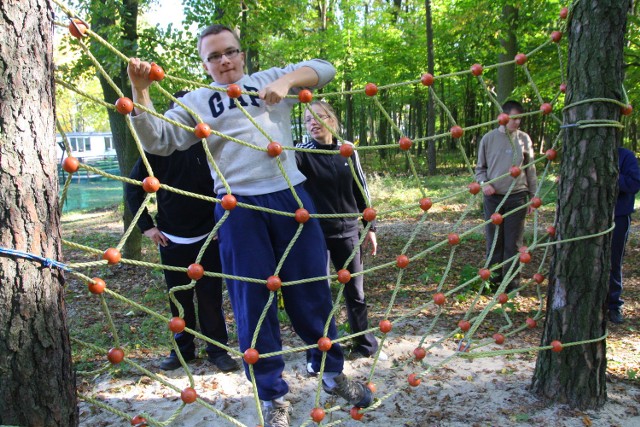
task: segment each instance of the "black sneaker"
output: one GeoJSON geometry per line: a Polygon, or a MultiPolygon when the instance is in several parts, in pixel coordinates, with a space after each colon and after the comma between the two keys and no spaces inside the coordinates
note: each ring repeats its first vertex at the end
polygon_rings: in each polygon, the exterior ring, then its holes
{"type": "Polygon", "coordinates": [[[281,403],[274,400],[271,406],[262,409],[263,416],[265,424],[264,427],[289,427],[290,423],[290,406],[289,402],[285,401],[281,403]]]}
{"type": "Polygon", "coordinates": [[[624,317],[621,312],[620,309],[610,309],[609,312],[609,318],[610,322],[617,324],[620,324],[624,323],[624,317]]]}
{"type": "Polygon", "coordinates": [[[209,356],[208,361],[215,365],[223,372],[229,372],[237,370],[239,368],[239,364],[232,358],[230,357],[228,353],[225,353],[214,356],[209,356]]]}
{"type": "MultiPolygon", "coordinates": [[[[166,371],[174,370],[182,366],[179,359],[175,354],[171,354],[171,355],[162,360],[159,366],[159,368],[166,371]]],[[[188,356],[182,356],[187,363],[195,359],[195,355],[188,356]]]]}
{"type": "Polygon", "coordinates": [[[360,408],[364,408],[368,407],[372,404],[373,398],[372,394],[368,387],[363,383],[358,381],[348,379],[344,373],[341,373],[334,378],[336,386],[330,389],[323,380],[323,388],[326,393],[339,396],[345,399],[352,405],[360,408]]]}

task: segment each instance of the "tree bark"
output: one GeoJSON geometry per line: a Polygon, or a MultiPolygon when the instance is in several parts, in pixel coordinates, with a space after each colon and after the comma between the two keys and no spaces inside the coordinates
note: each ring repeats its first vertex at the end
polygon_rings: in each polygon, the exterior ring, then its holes
{"type": "MultiPolygon", "coordinates": [[[[502,18],[503,22],[506,27],[500,41],[500,43],[504,50],[498,54],[498,61],[500,63],[512,60],[518,52],[516,31],[518,18],[518,9],[511,5],[505,5],[502,10],[502,18]]],[[[515,64],[510,64],[497,68],[497,100],[501,103],[505,102],[511,94],[515,85],[515,64]]]]}
{"type": "MultiPolygon", "coordinates": [[[[595,0],[575,3],[568,31],[568,88],[564,124],[573,124],[580,120],[608,119],[620,120],[620,106],[609,102],[593,101],[571,107],[576,102],[598,98],[622,100],[622,71],[623,41],[630,0],[595,0]]],[[[558,195],[557,239],[568,239],[602,232],[611,227],[616,196],[618,169],[616,148],[623,133],[615,127],[571,128],[565,129],[558,195]]],[[[550,274],[547,304],[547,314],[541,345],[549,345],[552,339],[567,343],[596,339],[604,335],[606,328],[606,300],[610,265],[610,234],[556,245],[550,274]]],[[[541,351],[538,356],[532,386],[534,392],[548,399],[582,409],[601,407],[606,401],[606,346],[604,340],[593,343],[567,347],[560,352],[541,351]]]]}
{"type": "MultiPolygon", "coordinates": [[[[55,144],[52,31],[52,6],[47,0],[23,0],[0,3],[0,129],[0,225],[0,247],[7,248],[55,260],[61,259],[55,144]]],[[[72,426],[78,424],[75,383],[64,301],[64,279],[60,271],[20,257],[0,256],[0,358],[0,424],[32,426],[72,426]]]]}
{"type": "MultiPolygon", "coordinates": [[[[428,72],[433,74],[435,66],[432,17],[431,0],[425,0],[426,25],[427,45],[427,52],[428,72]]],[[[430,91],[428,95],[427,112],[427,136],[430,137],[435,135],[436,116],[435,106],[435,102],[430,91]]],[[[427,153],[428,169],[429,175],[435,175],[437,171],[436,152],[436,140],[429,140],[427,153]]]]}
{"type": "MultiPolygon", "coordinates": [[[[121,25],[120,31],[123,41],[120,47],[124,54],[130,56],[136,56],[138,36],[137,32],[138,0],[122,0],[122,6],[117,10],[94,0],[91,5],[93,29],[97,34],[103,30],[105,34],[112,26],[121,25]],[[118,24],[118,16],[121,16],[121,24],[118,24]]],[[[108,115],[121,176],[128,177],[139,155],[134,139],[126,123],[124,116],[109,108],[108,115]]],[[[131,89],[126,69],[127,64],[122,63],[120,59],[113,58],[112,62],[106,67],[112,80],[118,85],[126,97],[131,98],[131,89]]],[[[124,257],[132,259],[141,259],[141,234],[137,226],[127,240],[122,250],[124,257]]],[[[118,98],[118,94],[99,73],[99,78],[103,93],[104,100],[109,103],[114,104],[118,98]]],[[[125,231],[130,226],[134,213],[130,212],[124,199],[124,190],[123,192],[123,221],[125,231]]],[[[97,58],[104,58],[112,53],[103,51],[103,55],[99,54],[102,45],[95,43],[90,46],[93,53],[97,58]]]]}

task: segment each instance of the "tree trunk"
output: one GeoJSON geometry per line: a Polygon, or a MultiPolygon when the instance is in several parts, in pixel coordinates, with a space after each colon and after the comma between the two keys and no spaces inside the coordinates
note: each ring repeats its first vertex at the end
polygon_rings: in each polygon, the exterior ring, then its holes
{"type": "MultiPolygon", "coordinates": [[[[345,97],[345,121],[344,119],[345,136],[346,140],[350,141],[354,141],[354,108],[353,95],[348,93],[345,97]]],[[[353,83],[351,79],[346,79],[345,84],[345,91],[351,91],[353,88],[353,83]]]]}
{"type": "MultiPolygon", "coordinates": [[[[128,177],[133,167],[140,155],[132,135],[126,123],[125,117],[121,114],[109,108],[108,115],[121,176],[128,177]]],[[[141,259],[141,233],[137,227],[130,235],[123,248],[123,256],[132,259],[141,259]]],[[[102,86],[105,101],[114,104],[119,96],[101,76],[99,79],[102,86]]],[[[135,213],[130,212],[125,201],[123,212],[123,221],[125,230],[129,227],[135,213]]],[[[129,86],[123,85],[121,87],[126,96],[131,97],[129,86]]],[[[124,200],[124,182],[123,185],[123,200],[124,200]]],[[[122,78],[114,81],[123,81],[122,78]]],[[[126,69],[124,73],[126,76],[126,69]]]]}
{"type": "MultiPolygon", "coordinates": [[[[504,34],[500,39],[500,43],[504,50],[498,54],[498,61],[500,63],[512,60],[518,52],[516,31],[518,18],[518,9],[511,5],[505,5],[502,10],[502,19],[505,26],[504,34]]],[[[515,63],[497,68],[497,99],[501,104],[508,99],[514,89],[515,83],[515,63]]]]}
{"type": "MultiPolygon", "coordinates": [[[[428,72],[432,74],[434,73],[434,64],[435,60],[434,55],[433,31],[431,1],[429,0],[425,0],[426,21],[427,41],[427,50],[428,72]]],[[[430,137],[435,135],[436,114],[435,107],[435,102],[431,93],[429,91],[427,107],[427,136],[430,137]]],[[[435,175],[437,171],[436,152],[436,140],[429,140],[427,153],[428,169],[429,175],[435,175]]]]}
{"type": "MultiPolygon", "coordinates": [[[[0,3],[0,107],[0,225],[0,246],[55,260],[61,259],[55,143],[52,33],[52,5],[47,0],[23,0],[0,3]]],[[[20,257],[0,256],[0,390],[0,424],[31,426],[72,426],[78,424],[75,383],[64,301],[64,279],[60,271],[20,257]]]]}
{"type": "MultiPolygon", "coordinates": [[[[557,239],[568,239],[602,232],[611,227],[615,200],[618,169],[616,148],[621,137],[621,130],[605,126],[581,129],[569,128],[565,131],[558,197],[557,239]]],[[[547,304],[547,314],[541,345],[549,345],[552,340],[568,343],[600,338],[604,335],[606,327],[606,303],[610,263],[610,234],[557,245],[551,267],[547,304]]],[[[594,98],[622,99],[622,70],[623,42],[630,1],[595,0],[588,2],[576,2],[569,27],[568,89],[566,105],[594,98]]],[[[604,340],[593,343],[566,347],[559,353],[545,351],[539,352],[532,384],[533,391],[548,399],[582,409],[601,407],[606,401],[606,346],[604,340]]],[[[565,110],[564,123],[598,119],[619,120],[621,107],[609,102],[589,102],[565,110]]]]}
{"type": "MultiPolygon", "coordinates": [[[[123,115],[109,108],[108,115],[121,176],[128,177],[139,155],[135,142],[123,115]]],[[[128,43],[123,43],[123,54],[130,56],[135,56],[138,37],[137,32],[138,1],[134,0],[122,0],[123,17],[121,21],[121,27],[122,38],[128,43]]],[[[112,31],[112,26],[116,25],[120,13],[102,4],[98,4],[94,1],[91,6],[92,14],[93,31],[100,33],[103,29],[106,34],[108,29],[112,31]]],[[[126,70],[126,64],[122,63],[120,59],[113,58],[115,64],[105,68],[111,73],[110,77],[120,88],[126,97],[131,98],[131,89],[126,70]]],[[[141,234],[137,226],[130,235],[122,249],[124,257],[132,259],[141,259],[141,234]]],[[[103,93],[104,100],[109,103],[114,104],[118,98],[118,94],[99,73],[99,78],[103,93]]],[[[124,199],[124,190],[123,192],[123,221],[125,231],[130,225],[134,215],[130,212],[124,199]]],[[[94,42],[91,47],[93,53],[97,58],[104,57],[99,55],[98,50],[102,46],[94,42]]]]}

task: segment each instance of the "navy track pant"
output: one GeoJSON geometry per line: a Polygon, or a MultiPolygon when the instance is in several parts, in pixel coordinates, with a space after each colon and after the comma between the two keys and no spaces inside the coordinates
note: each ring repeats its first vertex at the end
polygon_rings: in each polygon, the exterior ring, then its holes
{"type": "MultiPolygon", "coordinates": [[[[240,207],[236,207],[220,227],[218,232],[223,271],[230,275],[265,280],[275,273],[278,264],[297,230],[299,225],[294,218],[240,207]]],[[[295,331],[306,344],[315,344],[323,335],[324,326],[332,309],[332,298],[328,282],[325,278],[281,288],[286,310],[295,331]]],[[[327,252],[322,232],[317,219],[310,219],[304,226],[278,274],[283,282],[326,276],[327,252]]],[[[242,352],[251,347],[256,327],[272,292],[267,289],[265,284],[226,279],[227,286],[237,325],[239,345],[242,352]]],[[[285,395],[289,389],[282,376],[284,361],[282,356],[261,358],[254,366],[259,399],[272,400],[285,395]]],[[[261,354],[280,351],[282,347],[275,294],[260,328],[254,348],[261,354]]],[[[295,212],[299,207],[289,189],[258,196],[234,196],[240,202],[284,212],[295,212]]],[[[325,368],[325,372],[343,372],[343,351],[338,344],[334,344],[328,353],[325,368]]],[[[314,205],[301,184],[294,187],[305,208],[311,213],[315,213],[314,205]]],[[[319,370],[322,354],[314,348],[311,352],[311,361],[315,370],[319,370]]],[[[328,334],[331,339],[337,338],[335,323],[332,317],[328,334]]],[[[224,212],[222,206],[216,205],[216,220],[221,222],[224,212]]],[[[244,362],[245,372],[250,379],[248,365],[244,362]]]]}

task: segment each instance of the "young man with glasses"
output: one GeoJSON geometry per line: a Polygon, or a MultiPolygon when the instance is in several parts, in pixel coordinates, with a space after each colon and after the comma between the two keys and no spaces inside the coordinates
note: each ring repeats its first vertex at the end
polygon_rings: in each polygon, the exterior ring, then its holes
{"type": "MultiPolygon", "coordinates": [[[[226,93],[207,88],[200,88],[189,93],[181,101],[199,115],[216,133],[207,138],[208,147],[221,174],[214,177],[216,193],[220,199],[227,193],[223,177],[238,202],[293,214],[299,206],[280,168],[284,171],[305,209],[314,214],[313,203],[301,184],[306,178],[297,170],[295,156],[286,149],[277,157],[270,157],[265,151],[271,140],[292,148],[291,111],[297,100],[283,98],[305,87],[322,87],[334,77],[335,69],[328,62],[316,59],[280,68],[274,68],[248,75],[244,74],[245,56],[236,33],[222,25],[213,25],[203,30],[198,41],[198,49],[205,69],[214,81],[211,86],[224,88],[234,83],[244,90],[258,95],[242,94],[237,100],[259,126],[262,132],[249,120],[226,93]]],[[[276,305],[272,301],[253,346],[253,336],[261,316],[271,297],[271,291],[262,283],[254,283],[240,278],[264,280],[274,275],[286,250],[290,250],[277,275],[282,283],[326,276],[327,253],[321,229],[316,218],[305,222],[295,244],[288,248],[300,225],[292,217],[239,207],[231,210],[218,231],[223,272],[239,278],[226,280],[238,330],[238,336],[241,352],[254,347],[261,354],[281,351],[282,347],[276,305]]],[[[287,313],[297,334],[309,345],[315,345],[323,335],[324,326],[332,310],[331,292],[326,279],[281,287],[287,313]]],[[[265,426],[284,427],[289,426],[289,403],[283,400],[289,387],[282,377],[284,362],[282,355],[259,359],[253,366],[259,396],[264,405],[265,426]]],[[[145,150],[153,154],[168,155],[176,149],[182,150],[201,141],[194,133],[137,110],[133,122],[145,150]]],[[[348,380],[342,372],[344,359],[340,345],[334,343],[327,352],[323,382],[327,391],[347,399],[353,406],[366,407],[372,403],[371,391],[362,383],[348,380]]],[[[128,70],[132,85],[134,101],[152,108],[148,89],[152,82],[149,77],[150,63],[131,58],[128,70]]],[[[182,107],[166,112],[166,117],[193,128],[197,125],[196,119],[182,107]]],[[[311,359],[315,370],[319,370],[322,354],[314,347],[311,359]]],[[[337,337],[335,322],[331,319],[328,336],[331,340],[337,337]]],[[[216,219],[221,220],[226,211],[218,204],[215,211],[216,219]]],[[[249,368],[245,362],[245,372],[249,378],[249,368]]]]}

